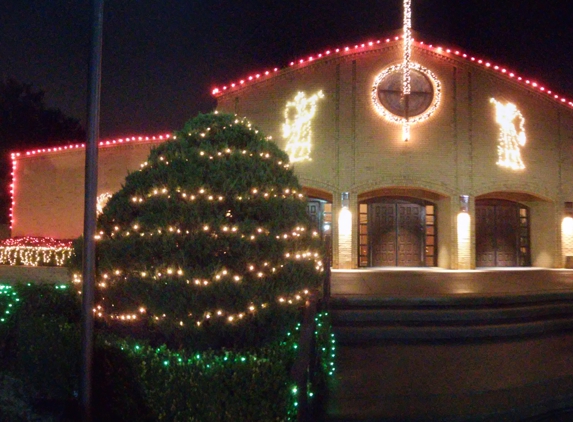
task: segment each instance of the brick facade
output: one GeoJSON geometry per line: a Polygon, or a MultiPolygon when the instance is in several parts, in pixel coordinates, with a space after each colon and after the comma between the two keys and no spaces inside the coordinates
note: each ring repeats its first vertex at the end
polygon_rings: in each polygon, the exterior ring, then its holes
{"type": "MultiPolygon", "coordinates": [[[[456,225],[459,208],[459,195],[470,195],[471,231],[475,231],[474,204],[476,198],[500,198],[518,202],[530,208],[531,265],[546,267],[561,267],[561,225],[564,201],[573,201],[573,185],[566,182],[573,178],[573,110],[541,92],[511,78],[507,73],[419,45],[413,49],[414,61],[433,72],[441,83],[442,95],[440,106],[429,119],[411,126],[411,138],[407,143],[402,140],[401,125],[390,122],[380,116],[373,106],[371,94],[374,78],[387,67],[400,63],[402,56],[400,42],[394,42],[363,52],[323,58],[300,66],[295,66],[280,75],[218,95],[218,110],[246,116],[284,149],[287,141],[281,135],[285,105],[301,90],[309,95],[321,90],[325,97],[319,101],[313,123],[313,142],[312,161],[295,163],[295,170],[305,187],[321,189],[333,195],[335,212],[341,208],[338,199],[342,192],[350,192],[350,209],[354,217],[352,247],[354,254],[351,265],[357,266],[358,237],[357,208],[361,199],[380,189],[387,195],[428,199],[438,206],[439,241],[437,265],[444,268],[458,268],[456,225]],[[527,141],[521,152],[526,169],[516,171],[496,165],[499,130],[491,98],[514,103],[524,116],[527,141]]],[[[335,242],[334,265],[345,266],[337,261],[338,249],[335,242]]],[[[470,236],[475,247],[475,232],[470,236]]],[[[332,236],[337,239],[336,224],[332,236]]]]}
{"type": "MultiPolygon", "coordinates": [[[[434,73],[441,84],[441,103],[429,120],[411,125],[411,138],[404,143],[401,125],[386,121],[374,108],[371,97],[374,79],[385,69],[401,62],[402,52],[400,43],[395,41],[373,48],[325,57],[280,71],[258,81],[217,94],[218,110],[247,117],[282,148],[287,147],[282,132],[286,105],[299,91],[310,95],[322,91],[312,123],[312,160],[294,163],[294,169],[304,187],[332,198],[333,208],[333,263],[335,267],[354,267],[358,266],[359,236],[358,212],[361,201],[377,197],[407,197],[429,201],[437,207],[438,242],[436,246],[437,266],[445,268],[459,269],[457,225],[460,195],[470,195],[472,257],[470,267],[475,266],[475,201],[484,198],[514,201],[529,208],[531,266],[562,267],[561,230],[565,202],[573,200],[573,146],[573,109],[532,86],[511,78],[509,74],[433,48],[417,45],[413,49],[413,60],[434,73]],[[521,152],[525,168],[519,171],[497,166],[499,130],[491,98],[515,104],[524,117],[527,141],[521,152]],[[342,205],[340,198],[343,192],[350,193],[349,208],[353,217],[350,262],[339,262],[339,250],[347,250],[348,244],[338,245],[337,217],[342,205]]],[[[30,235],[70,238],[80,235],[83,218],[83,181],[84,149],[20,156],[16,158],[13,236],[30,235]]],[[[145,159],[153,142],[128,144],[100,148],[99,193],[112,192],[119,188],[128,171],[135,171],[145,159]]]]}

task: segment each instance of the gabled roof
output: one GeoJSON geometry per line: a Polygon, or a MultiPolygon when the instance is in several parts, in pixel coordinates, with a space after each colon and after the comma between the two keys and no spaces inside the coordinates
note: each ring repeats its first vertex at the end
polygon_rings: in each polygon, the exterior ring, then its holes
{"type": "MultiPolygon", "coordinates": [[[[290,62],[288,67],[283,69],[275,68],[252,74],[246,77],[219,87],[215,87],[211,92],[216,98],[228,93],[237,91],[243,88],[274,77],[294,69],[302,68],[321,60],[325,60],[380,49],[383,45],[401,43],[402,36],[394,36],[381,40],[372,40],[357,44],[329,50],[290,62]]],[[[498,64],[493,63],[485,58],[476,56],[465,52],[457,48],[450,48],[426,43],[422,41],[414,40],[413,45],[418,48],[436,53],[445,57],[465,60],[475,65],[505,77],[510,80],[521,84],[525,87],[545,95],[550,99],[570,108],[573,108],[573,99],[569,99],[548,88],[543,84],[498,64]]]]}

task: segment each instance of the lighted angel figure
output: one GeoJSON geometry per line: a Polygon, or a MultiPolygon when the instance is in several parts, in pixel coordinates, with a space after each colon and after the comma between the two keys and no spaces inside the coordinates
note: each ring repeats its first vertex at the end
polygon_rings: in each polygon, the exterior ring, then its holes
{"type": "Polygon", "coordinates": [[[96,208],[97,208],[96,212],[97,216],[98,216],[103,213],[103,209],[104,209],[107,203],[112,196],[111,194],[106,192],[97,196],[96,208]]]}
{"type": "Polygon", "coordinates": [[[306,160],[311,160],[310,155],[312,147],[312,120],[316,113],[318,100],[324,97],[323,91],[320,91],[308,98],[304,92],[298,92],[293,101],[288,101],[285,108],[285,122],[282,126],[283,137],[288,141],[285,148],[291,162],[298,162],[306,160]]]}
{"type": "Polygon", "coordinates": [[[500,132],[498,142],[498,158],[497,165],[515,170],[525,169],[521,156],[520,147],[524,146],[526,142],[526,136],[524,127],[525,121],[524,117],[514,104],[508,102],[504,104],[493,98],[489,101],[496,106],[496,121],[500,128],[500,132]]]}

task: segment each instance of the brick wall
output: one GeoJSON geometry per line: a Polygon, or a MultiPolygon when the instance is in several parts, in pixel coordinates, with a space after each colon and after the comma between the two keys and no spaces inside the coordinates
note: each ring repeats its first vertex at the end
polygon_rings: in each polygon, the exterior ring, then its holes
{"type": "MultiPolygon", "coordinates": [[[[49,152],[32,155],[20,155],[16,160],[12,237],[23,236],[46,236],[63,239],[79,237],[83,232],[85,148],[65,151],[49,152]]],[[[98,194],[111,193],[119,190],[128,172],[137,170],[146,159],[152,146],[158,142],[138,142],[138,143],[99,147],[98,194]]]]}
{"type": "MultiPolygon", "coordinates": [[[[474,200],[483,197],[510,197],[527,205],[531,210],[532,264],[548,267],[562,266],[560,226],[565,202],[573,199],[573,134],[573,111],[542,94],[497,72],[464,60],[419,47],[414,48],[414,60],[434,73],[442,85],[441,105],[427,121],[413,125],[409,142],[403,142],[400,125],[391,123],[379,115],[372,104],[371,92],[374,79],[384,69],[401,61],[400,43],[391,43],[378,49],[325,58],[303,66],[286,69],[269,78],[218,97],[218,110],[247,117],[283,149],[286,145],[281,129],[285,119],[285,106],[300,90],[310,95],[322,90],[324,97],[318,101],[317,112],[312,122],[313,144],[310,161],[295,163],[294,168],[304,186],[332,193],[335,214],[332,219],[337,222],[341,192],[350,192],[350,209],[356,219],[359,198],[381,189],[422,199],[431,199],[438,207],[438,266],[457,269],[457,219],[459,195],[470,195],[472,223],[471,246],[475,248],[474,200]],[[524,116],[527,142],[521,153],[526,169],[515,171],[496,166],[499,131],[491,98],[514,103],[524,116]]],[[[31,235],[71,238],[81,234],[83,221],[84,153],[83,149],[17,157],[13,236],[31,235]]],[[[155,143],[141,142],[100,148],[99,193],[117,191],[129,171],[137,170],[155,143]]],[[[333,263],[339,265],[338,251],[351,249],[353,265],[357,264],[358,226],[355,219],[351,236],[344,245],[333,242],[333,263]]],[[[335,241],[339,230],[335,224],[332,231],[335,241]]]]}
{"type": "MultiPolygon", "coordinates": [[[[313,144],[312,161],[296,163],[295,170],[305,185],[330,191],[336,197],[347,190],[353,197],[384,187],[422,188],[427,192],[437,193],[442,198],[438,206],[439,230],[438,265],[449,268],[456,268],[457,253],[455,249],[457,204],[458,195],[470,195],[472,199],[498,192],[513,192],[532,208],[531,235],[533,264],[548,267],[559,266],[562,259],[559,251],[560,225],[563,202],[573,200],[573,186],[568,181],[573,179],[573,111],[542,94],[495,71],[418,47],[414,48],[414,60],[434,73],[442,84],[441,105],[427,121],[412,125],[412,137],[407,143],[402,140],[401,125],[388,122],[375,111],[370,95],[375,77],[384,69],[401,61],[401,50],[397,44],[375,50],[321,61],[284,72],[279,76],[218,97],[218,109],[248,117],[283,148],[287,145],[281,133],[285,104],[301,90],[309,95],[320,90],[324,93],[313,122],[313,144]],[[526,169],[515,171],[497,166],[499,130],[491,98],[515,104],[524,116],[527,142],[521,153],[526,169]]],[[[357,249],[356,223],[352,248],[357,249]]],[[[471,239],[475,245],[475,232],[471,239]]]]}

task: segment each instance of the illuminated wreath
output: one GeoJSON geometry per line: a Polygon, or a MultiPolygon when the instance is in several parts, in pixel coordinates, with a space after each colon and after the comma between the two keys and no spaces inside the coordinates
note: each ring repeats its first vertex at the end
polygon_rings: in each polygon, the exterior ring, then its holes
{"type": "MultiPolygon", "coordinates": [[[[401,124],[406,123],[405,110],[402,94],[402,74],[405,64],[398,64],[387,68],[375,78],[372,88],[371,97],[376,111],[388,121],[401,124]]],[[[429,118],[439,106],[441,97],[441,83],[432,71],[416,63],[411,63],[410,67],[411,71],[411,89],[409,105],[409,123],[417,123],[429,118]]]]}

